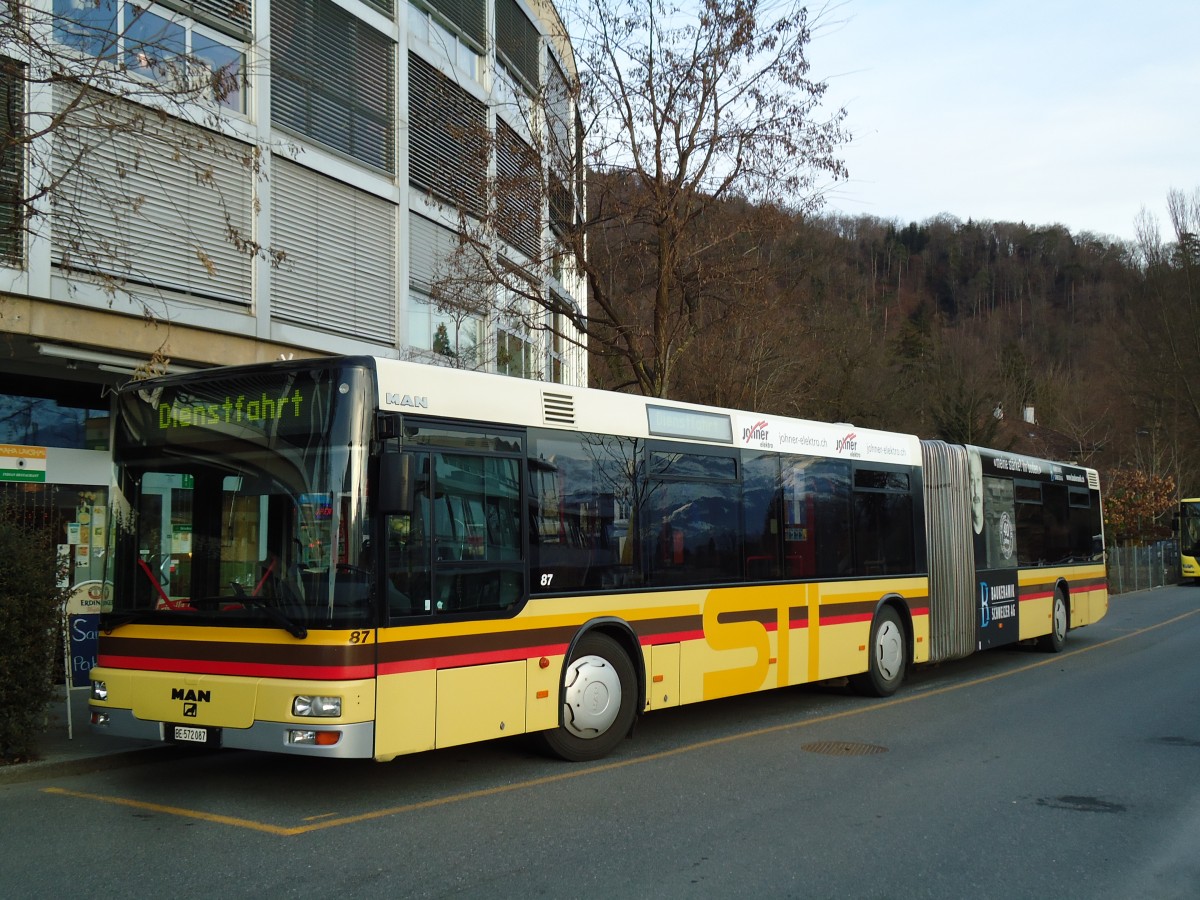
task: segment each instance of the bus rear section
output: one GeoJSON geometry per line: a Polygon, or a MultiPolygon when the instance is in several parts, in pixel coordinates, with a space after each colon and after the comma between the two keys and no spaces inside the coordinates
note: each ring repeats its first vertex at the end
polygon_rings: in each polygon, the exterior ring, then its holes
{"type": "Polygon", "coordinates": [[[1033,639],[1051,651],[1062,650],[1069,630],[1096,622],[1107,613],[1108,599],[1098,473],[1090,469],[977,447],[923,440],[930,581],[931,661],[954,658],[991,647],[1033,639]]]}

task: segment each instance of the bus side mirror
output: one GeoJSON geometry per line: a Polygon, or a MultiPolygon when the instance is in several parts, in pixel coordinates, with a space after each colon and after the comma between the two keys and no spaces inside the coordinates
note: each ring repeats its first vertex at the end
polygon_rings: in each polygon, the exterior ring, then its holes
{"type": "Polygon", "coordinates": [[[406,515],[412,513],[414,505],[414,474],[412,470],[414,461],[412,454],[406,453],[386,453],[381,455],[380,460],[378,511],[383,515],[392,514],[406,515]]]}

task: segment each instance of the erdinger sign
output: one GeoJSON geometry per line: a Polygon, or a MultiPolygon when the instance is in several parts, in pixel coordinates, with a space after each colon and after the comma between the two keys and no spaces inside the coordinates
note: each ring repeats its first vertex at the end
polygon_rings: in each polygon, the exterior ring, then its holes
{"type": "Polygon", "coordinates": [[[111,608],[112,584],[97,580],[80,582],[73,589],[65,607],[68,645],[66,661],[72,687],[88,687],[90,669],[96,665],[98,628],[100,614],[103,610],[111,608]]]}

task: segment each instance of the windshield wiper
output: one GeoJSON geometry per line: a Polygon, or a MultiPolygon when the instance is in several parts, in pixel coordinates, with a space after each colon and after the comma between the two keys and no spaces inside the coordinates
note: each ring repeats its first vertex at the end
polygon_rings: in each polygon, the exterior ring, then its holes
{"type": "Polygon", "coordinates": [[[276,607],[261,599],[250,596],[238,596],[235,601],[243,605],[260,609],[278,626],[298,639],[306,639],[308,632],[305,626],[294,621],[285,615],[276,607]]]}

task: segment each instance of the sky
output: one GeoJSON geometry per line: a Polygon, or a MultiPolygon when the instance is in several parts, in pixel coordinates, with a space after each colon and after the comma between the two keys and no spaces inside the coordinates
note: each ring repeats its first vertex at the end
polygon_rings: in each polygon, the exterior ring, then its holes
{"type": "Polygon", "coordinates": [[[812,77],[829,82],[825,108],[846,107],[853,140],[842,152],[850,177],[826,191],[826,211],[918,222],[943,214],[967,219],[1065,225],[1074,234],[1087,231],[1133,241],[1142,209],[1153,215],[1167,237],[1166,195],[1173,188],[1190,193],[1200,189],[1200,3],[1195,0],[1070,0],[957,0],[830,0],[808,49],[812,77]]]}

